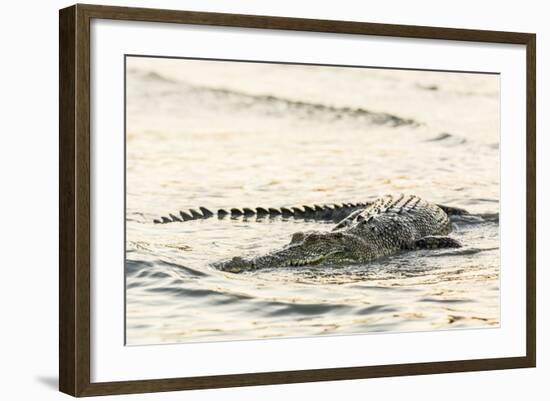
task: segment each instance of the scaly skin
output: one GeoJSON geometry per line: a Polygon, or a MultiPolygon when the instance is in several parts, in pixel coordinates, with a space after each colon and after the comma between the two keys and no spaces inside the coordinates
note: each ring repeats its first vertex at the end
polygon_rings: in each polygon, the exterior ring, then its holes
{"type": "MultiPolygon", "coordinates": [[[[362,210],[374,203],[372,202],[364,202],[322,205],[306,205],[294,207],[266,208],[262,207],[252,208],[245,207],[241,208],[220,209],[216,212],[213,212],[207,208],[202,206],[197,209],[182,210],[154,220],[154,223],[161,224],[207,219],[214,217],[221,219],[227,218],[236,219],[255,219],[258,221],[275,218],[290,219],[297,219],[321,221],[330,221],[336,223],[341,221],[357,210],[362,210]]],[[[441,205],[437,205],[450,215],[464,215],[469,213],[463,209],[441,205]]]]}
{"type": "MultiPolygon", "coordinates": [[[[401,195],[396,197],[387,195],[366,206],[355,211],[328,232],[317,232],[295,233],[288,245],[279,250],[250,259],[235,257],[231,260],[215,264],[217,268],[225,271],[238,272],[269,267],[307,266],[322,264],[340,264],[367,263],[379,258],[397,253],[403,250],[424,248],[461,247],[457,241],[445,236],[451,232],[451,224],[447,212],[437,205],[429,203],[413,195],[401,195]]],[[[462,210],[451,208],[447,210],[462,210]]]]}
{"type": "Polygon", "coordinates": [[[268,218],[281,218],[285,219],[292,218],[297,219],[338,222],[342,220],[358,209],[362,209],[369,205],[369,203],[363,203],[351,203],[327,205],[305,205],[296,207],[266,208],[262,207],[252,208],[242,208],[220,209],[215,213],[204,207],[200,207],[198,211],[194,209],[172,213],[167,216],[163,216],[159,219],[155,219],[153,223],[163,224],[175,222],[183,222],[193,220],[205,219],[217,216],[220,219],[228,218],[235,219],[241,218],[262,220],[268,218]]]}

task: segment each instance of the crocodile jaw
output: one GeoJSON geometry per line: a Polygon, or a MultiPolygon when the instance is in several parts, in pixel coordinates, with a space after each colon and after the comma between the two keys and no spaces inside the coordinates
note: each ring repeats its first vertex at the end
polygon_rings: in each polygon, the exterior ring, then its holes
{"type": "Polygon", "coordinates": [[[360,258],[357,252],[358,247],[362,246],[362,241],[354,236],[346,235],[338,233],[300,233],[294,236],[290,244],[279,250],[260,256],[250,259],[246,259],[239,257],[235,257],[228,261],[220,263],[216,267],[222,270],[236,273],[255,270],[262,268],[293,267],[310,266],[322,264],[339,263],[350,263],[357,262],[360,258]],[[355,249],[349,247],[350,243],[355,243],[355,249]]]}
{"type": "Polygon", "coordinates": [[[312,245],[313,244],[304,242],[292,243],[281,249],[265,255],[254,258],[251,262],[258,267],[297,267],[318,265],[324,263],[329,263],[335,260],[336,256],[344,255],[346,253],[343,247],[333,245],[329,247],[312,245]]]}
{"type": "Polygon", "coordinates": [[[277,267],[294,267],[311,266],[320,264],[330,256],[340,252],[334,251],[324,255],[303,257],[280,254],[284,251],[282,251],[250,259],[246,259],[239,257],[235,257],[228,261],[222,263],[217,266],[221,270],[234,273],[240,273],[246,271],[252,271],[260,268],[277,267]]]}

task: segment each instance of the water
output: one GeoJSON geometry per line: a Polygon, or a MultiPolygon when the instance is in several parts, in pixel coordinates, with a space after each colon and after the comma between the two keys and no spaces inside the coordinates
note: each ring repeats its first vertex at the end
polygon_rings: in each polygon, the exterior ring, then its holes
{"type": "Polygon", "coordinates": [[[271,64],[137,58],[127,58],[127,236],[126,291],[127,341],[129,345],[381,332],[395,332],[494,327],[499,325],[499,221],[456,222],[454,236],[464,245],[461,249],[407,252],[366,265],[272,269],[240,274],[217,271],[210,264],[233,256],[256,256],[285,245],[295,231],[329,230],[333,224],[276,219],[264,222],[210,219],[168,224],[152,224],[156,217],[199,206],[215,209],[222,207],[286,206],[365,201],[386,193],[413,193],[434,202],[465,208],[472,213],[497,215],[499,210],[499,79],[496,75],[281,65],[271,64]]]}

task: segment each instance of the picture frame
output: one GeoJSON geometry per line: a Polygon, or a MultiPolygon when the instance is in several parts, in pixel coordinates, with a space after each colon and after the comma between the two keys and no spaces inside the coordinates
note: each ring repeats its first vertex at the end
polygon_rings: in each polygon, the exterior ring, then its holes
{"type": "MultiPolygon", "coordinates": [[[[60,178],[59,201],[59,391],[75,396],[87,396],[199,389],[400,376],[536,367],[536,63],[536,35],[529,33],[507,32],[309,19],[120,7],[78,4],[61,10],[59,16],[59,124],[60,178]],[[521,329],[524,341],[520,344],[525,351],[522,355],[412,362],[347,366],[321,366],[317,368],[270,371],[244,371],[240,373],[214,374],[200,374],[177,377],[145,378],[105,381],[92,379],[92,369],[97,363],[94,359],[94,348],[98,343],[92,324],[97,315],[93,307],[94,266],[91,260],[94,250],[92,227],[94,208],[93,178],[95,166],[92,155],[93,135],[93,51],[101,51],[92,40],[92,22],[99,21],[195,26],[205,28],[239,29],[239,35],[265,30],[285,33],[288,37],[306,32],[310,35],[343,35],[342,39],[364,37],[444,41],[451,43],[477,43],[520,46],[525,50],[524,68],[525,76],[515,77],[525,85],[525,106],[524,135],[525,153],[519,158],[525,161],[525,193],[521,194],[525,203],[525,241],[519,242],[525,254],[524,265],[518,266],[524,278],[524,308],[521,312],[525,323],[521,329]]],[[[113,265],[120,264],[121,260],[112,260],[113,265]]]]}

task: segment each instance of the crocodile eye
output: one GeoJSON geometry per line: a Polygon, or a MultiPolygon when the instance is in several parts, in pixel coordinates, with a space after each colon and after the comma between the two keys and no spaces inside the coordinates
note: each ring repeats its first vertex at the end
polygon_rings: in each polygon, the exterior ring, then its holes
{"type": "Polygon", "coordinates": [[[305,239],[305,241],[315,241],[319,239],[321,237],[318,234],[312,233],[313,234],[309,234],[305,239]]]}
{"type": "Polygon", "coordinates": [[[304,241],[305,235],[303,232],[297,232],[293,234],[291,238],[291,244],[304,241]]]}

